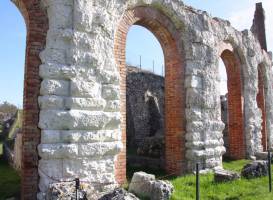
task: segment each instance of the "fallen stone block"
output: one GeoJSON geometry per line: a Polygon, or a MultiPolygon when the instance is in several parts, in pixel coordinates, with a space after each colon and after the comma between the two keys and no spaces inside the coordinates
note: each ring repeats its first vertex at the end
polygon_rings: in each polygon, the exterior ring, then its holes
{"type": "Polygon", "coordinates": [[[239,174],[235,172],[222,169],[217,169],[214,174],[214,181],[219,183],[222,182],[226,182],[236,180],[240,178],[240,175],[239,174]]]}
{"type": "Polygon", "coordinates": [[[157,180],[156,180],[154,175],[148,174],[144,172],[135,172],[133,176],[132,180],[129,186],[129,191],[133,193],[137,196],[141,198],[147,198],[153,200],[169,200],[173,192],[173,186],[169,181],[157,180]]]}
{"type": "Polygon", "coordinates": [[[267,176],[268,172],[268,166],[266,161],[258,160],[257,161],[253,161],[253,162],[248,164],[244,166],[241,172],[242,177],[244,177],[248,179],[260,177],[265,176],[267,176]]]}
{"type": "Polygon", "coordinates": [[[174,188],[172,184],[168,181],[156,180],[151,182],[151,192],[150,197],[151,195],[151,200],[169,200],[173,192],[174,188]]]}

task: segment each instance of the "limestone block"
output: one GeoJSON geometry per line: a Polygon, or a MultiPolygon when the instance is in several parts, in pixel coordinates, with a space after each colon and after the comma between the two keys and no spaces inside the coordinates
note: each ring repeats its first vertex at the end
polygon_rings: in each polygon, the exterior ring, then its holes
{"type": "Polygon", "coordinates": [[[97,156],[114,155],[118,153],[119,153],[123,146],[121,142],[104,142],[100,143],[95,143],[79,144],[79,156],[84,157],[93,157],[97,156]]]}
{"type": "Polygon", "coordinates": [[[50,29],[47,33],[47,48],[50,49],[56,49],[65,50],[68,48],[70,48],[72,36],[72,32],[71,29],[64,30],[54,29],[50,29]]]}
{"type": "Polygon", "coordinates": [[[64,96],[68,96],[69,94],[69,83],[68,81],[60,80],[50,80],[46,79],[42,81],[40,90],[40,94],[43,95],[53,95],[64,96]]]}
{"type": "Polygon", "coordinates": [[[47,160],[42,159],[38,161],[40,162],[39,163],[38,170],[39,174],[44,174],[42,175],[48,176],[53,178],[58,179],[62,178],[63,174],[62,171],[62,160],[56,159],[47,160]],[[55,167],[52,167],[53,166],[55,167]]]}
{"type": "Polygon", "coordinates": [[[65,103],[65,107],[68,109],[88,110],[93,111],[99,111],[103,110],[106,105],[106,101],[104,99],[100,98],[66,98],[65,103]]]}
{"type": "Polygon", "coordinates": [[[46,110],[53,109],[57,110],[58,109],[64,109],[64,98],[62,97],[51,95],[53,96],[40,96],[38,99],[39,104],[40,108],[41,109],[46,110]]]}
{"type": "Polygon", "coordinates": [[[227,182],[235,180],[240,179],[240,177],[239,173],[231,171],[220,169],[219,169],[215,171],[214,177],[214,181],[218,183],[225,182],[227,182]]]}
{"type": "Polygon", "coordinates": [[[99,69],[98,72],[99,70],[99,74],[98,74],[100,77],[102,83],[105,84],[119,84],[119,72],[117,70],[111,71],[104,69],[99,69]]]}
{"type": "Polygon", "coordinates": [[[202,109],[198,107],[194,108],[195,107],[189,108],[191,109],[187,108],[185,110],[186,116],[189,122],[190,121],[201,121],[202,119],[202,109]]]}
{"type": "Polygon", "coordinates": [[[39,156],[44,159],[55,159],[70,158],[74,158],[78,156],[78,145],[76,144],[64,144],[58,143],[60,144],[42,144],[38,145],[38,148],[39,156]]]}
{"type": "Polygon", "coordinates": [[[149,194],[151,193],[150,182],[155,180],[155,176],[151,174],[148,174],[144,172],[137,172],[135,173],[134,173],[133,177],[129,186],[129,192],[131,192],[140,195],[148,197],[150,196],[149,194]]]}
{"type": "Polygon", "coordinates": [[[84,143],[91,142],[99,142],[97,141],[106,142],[117,141],[121,141],[121,130],[117,129],[115,130],[103,130],[91,132],[82,133],[81,141],[84,143]]]}
{"type": "Polygon", "coordinates": [[[92,10],[94,9],[93,6],[93,2],[89,1],[86,1],[76,0],[74,6],[74,13],[75,29],[78,30],[87,32],[91,32],[92,28],[93,28],[92,25],[93,14],[92,10]]]}
{"type": "Polygon", "coordinates": [[[108,100],[119,100],[119,87],[115,85],[104,85],[102,89],[102,97],[108,100]]]}
{"type": "Polygon", "coordinates": [[[48,4],[47,12],[49,17],[49,29],[64,29],[72,27],[73,23],[72,21],[73,17],[73,12],[72,5],[69,5],[63,2],[57,1],[56,2],[52,2],[48,4]]]}
{"type": "Polygon", "coordinates": [[[112,120],[109,116],[102,112],[94,111],[87,111],[75,110],[67,111],[49,110],[45,111],[43,109],[40,113],[39,127],[42,129],[59,130],[96,130],[101,129],[106,125],[112,120]]]}
{"type": "Polygon", "coordinates": [[[223,139],[216,140],[210,139],[212,138],[207,138],[207,139],[204,143],[205,147],[209,148],[212,147],[213,148],[214,147],[223,146],[224,144],[223,139]]]}
{"type": "Polygon", "coordinates": [[[201,77],[192,75],[193,76],[187,76],[185,80],[185,87],[188,88],[197,88],[202,89],[203,85],[202,87],[203,83],[202,85],[202,79],[201,77]]]}
{"type": "Polygon", "coordinates": [[[200,107],[204,105],[205,103],[204,92],[201,90],[200,90],[193,88],[187,88],[186,93],[187,103],[186,101],[187,108],[193,107],[197,107],[201,106],[200,107]]]}
{"type": "Polygon", "coordinates": [[[109,112],[118,112],[120,109],[120,102],[119,100],[115,100],[113,101],[108,101],[104,110],[104,111],[109,112]]]}
{"type": "Polygon", "coordinates": [[[61,131],[49,130],[42,130],[41,133],[41,144],[47,144],[60,143],[62,142],[61,137],[61,131]]]}
{"type": "MultiPolygon", "coordinates": [[[[90,34],[85,32],[75,31],[73,37],[73,44],[82,50],[89,51],[93,51],[93,43],[94,43],[93,39],[94,35],[90,34]]],[[[76,26],[80,25],[81,24],[76,24],[76,26]]]]}
{"type": "Polygon", "coordinates": [[[81,97],[99,97],[100,95],[101,85],[94,81],[88,81],[81,79],[72,79],[71,82],[71,94],[72,96],[81,97]]]}
{"type": "Polygon", "coordinates": [[[77,48],[73,49],[71,49],[71,55],[72,61],[78,65],[83,66],[88,66],[94,68],[96,68],[98,65],[98,58],[93,53],[87,52],[84,50],[77,48]]]}
{"type": "Polygon", "coordinates": [[[222,132],[224,130],[225,126],[225,124],[221,121],[208,120],[204,120],[203,123],[204,123],[205,131],[208,132],[219,132],[217,131],[222,132]]]}
{"type": "Polygon", "coordinates": [[[220,101],[219,94],[214,94],[215,92],[216,91],[204,94],[203,98],[205,99],[203,106],[204,108],[211,109],[216,108],[220,108],[220,101]]]}
{"type": "Polygon", "coordinates": [[[206,155],[204,150],[196,150],[192,148],[186,151],[186,158],[190,160],[197,161],[199,160],[197,159],[204,158],[206,155]]]}
{"type": "Polygon", "coordinates": [[[39,72],[40,77],[44,78],[45,79],[70,79],[76,76],[75,70],[70,66],[60,64],[50,63],[46,63],[48,64],[44,64],[40,65],[39,72]]]}
{"type": "Polygon", "coordinates": [[[108,118],[109,120],[107,124],[105,125],[105,129],[110,130],[118,129],[120,127],[121,119],[121,113],[117,112],[110,112],[112,113],[107,113],[108,118]]]}
{"type": "Polygon", "coordinates": [[[40,56],[42,63],[54,63],[66,65],[67,63],[67,51],[65,50],[50,48],[46,48],[45,50],[40,53],[40,56]]]}
{"type": "Polygon", "coordinates": [[[191,121],[193,122],[188,122],[187,125],[187,131],[190,132],[203,132],[204,126],[203,122],[201,121],[191,121]]]}
{"type": "Polygon", "coordinates": [[[114,130],[109,130],[89,131],[79,131],[81,130],[70,131],[62,130],[64,131],[52,130],[42,130],[41,135],[41,143],[45,144],[62,143],[82,143],[103,142],[107,142],[120,141],[121,139],[121,131],[118,129],[114,130]]]}
{"type": "Polygon", "coordinates": [[[192,142],[193,141],[201,141],[202,140],[202,136],[203,134],[199,132],[187,132],[186,137],[186,141],[192,142]]]}

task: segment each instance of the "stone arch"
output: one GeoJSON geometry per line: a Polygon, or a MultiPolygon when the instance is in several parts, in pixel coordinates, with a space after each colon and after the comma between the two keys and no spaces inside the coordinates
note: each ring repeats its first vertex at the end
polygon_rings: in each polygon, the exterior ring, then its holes
{"type": "Polygon", "coordinates": [[[266,124],[267,124],[266,121],[267,117],[266,116],[266,103],[265,99],[267,86],[266,88],[266,75],[265,77],[266,70],[264,64],[259,64],[257,69],[258,73],[258,89],[257,100],[257,104],[262,113],[262,122],[261,126],[262,126],[261,132],[262,136],[261,142],[263,149],[263,151],[266,151],[268,147],[268,140],[266,124]]]}
{"type": "Polygon", "coordinates": [[[40,85],[39,68],[41,61],[39,56],[40,52],[44,49],[46,41],[46,35],[48,28],[48,21],[46,11],[42,9],[40,0],[13,0],[12,2],[15,4],[23,16],[25,21],[27,33],[26,43],[25,60],[24,85],[23,108],[23,116],[22,139],[22,167],[21,178],[22,176],[21,185],[21,199],[36,199],[38,190],[38,162],[39,158],[38,154],[37,147],[40,142],[40,130],[38,127],[39,113],[38,98],[40,90],[40,85]]]}
{"type": "MultiPolygon", "coordinates": [[[[117,29],[115,39],[115,57],[120,73],[120,86],[121,108],[122,119],[121,123],[122,133],[122,139],[125,148],[126,147],[126,74],[125,57],[126,37],[131,25],[140,25],[148,29],[156,36],[162,47],[165,59],[165,66],[166,70],[165,81],[165,135],[166,162],[165,167],[167,172],[171,173],[180,174],[184,169],[183,162],[185,159],[185,150],[184,143],[185,125],[184,106],[185,102],[184,95],[184,73],[182,49],[182,45],[178,42],[180,34],[179,34],[171,20],[159,11],[151,7],[145,6],[140,6],[127,10],[124,14],[117,29]]],[[[122,152],[119,155],[116,165],[116,178],[119,183],[124,182],[126,175],[126,149],[124,148],[122,152]]]]}
{"type": "Polygon", "coordinates": [[[224,63],[226,68],[227,77],[228,99],[228,138],[229,148],[228,157],[235,159],[240,159],[245,158],[246,154],[246,145],[244,131],[244,121],[243,108],[244,104],[243,95],[243,84],[241,64],[239,57],[236,53],[233,48],[231,44],[227,44],[222,47],[220,56],[224,63]]]}

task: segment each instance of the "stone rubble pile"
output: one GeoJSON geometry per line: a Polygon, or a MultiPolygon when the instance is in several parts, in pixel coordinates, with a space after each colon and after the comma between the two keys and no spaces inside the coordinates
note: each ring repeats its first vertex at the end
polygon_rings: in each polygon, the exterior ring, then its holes
{"type": "Polygon", "coordinates": [[[110,193],[107,194],[100,198],[99,200],[139,200],[139,198],[137,198],[134,194],[130,193],[127,191],[123,189],[117,188],[119,189],[116,189],[110,193]]]}
{"type": "MultiPolygon", "coordinates": [[[[53,183],[49,185],[49,188],[46,194],[45,200],[74,200],[76,199],[76,195],[75,182],[61,182],[57,183],[53,183]]],[[[87,184],[82,184],[81,183],[80,188],[78,191],[78,199],[81,200],[93,200],[98,199],[100,195],[91,185],[87,184]]]]}

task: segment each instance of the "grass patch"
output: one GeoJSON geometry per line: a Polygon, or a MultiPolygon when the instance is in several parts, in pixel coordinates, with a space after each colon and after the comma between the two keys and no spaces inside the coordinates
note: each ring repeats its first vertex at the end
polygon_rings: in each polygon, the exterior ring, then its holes
{"type": "MultiPolygon", "coordinates": [[[[224,183],[214,183],[214,177],[212,173],[204,175],[200,175],[200,199],[203,200],[273,200],[273,192],[271,195],[268,190],[268,177],[265,177],[248,180],[243,178],[232,182],[224,183]]],[[[175,190],[172,196],[171,200],[195,200],[195,175],[190,174],[182,177],[172,177],[167,180],[171,181],[175,188],[175,190]]],[[[237,161],[227,161],[223,162],[224,169],[240,172],[244,165],[251,161],[245,160],[241,160],[237,161]]],[[[131,180],[131,177],[135,171],[143,171],[143,169],[135,168],[127,168],[128,176],[128,181],[131,180]]],[[[158,177],[164,176],[164,171],[156,171],[144,169],[145,172],[154,174],[158,177]]]]}
{"type": "Polygon", "coordinates": [[[1,158],[0,159],[0,200],[3,200],[10,197],[19,197],[20,193],[20,178],[17,172],[13,169],[1,158]]]}
{"type": "Polygon", "coordinates": [[[20,190],[20,178],[18,173],[11,167],[9,165],[2,157],[3,151],[3,137],[1,137],[1,132],[0,135],[0,200],[5,200],[6,198],[13,197],[17,197],[19,200],[20,190]]]}
{"type": "MultiPolygon", "coordinates": [[[[273,200],[273,194],[268,193],[268,177],[259,178],[250,180],[242,178],[242,179],[227,183],[214,183],[213,178],[213,174],[208,174],[200,176],[200,189],[201,190],[200,199],[205,200],[273,200]]],[[[174,200],[195,200],[195,175],[188,175],[184,177],[179,177],[172,180],[171,181],[175,187],[175,191],[171,199],[174,200]]],[[[224,168],[230,170],[240,172],[244,165],[248,163],[248,160],[240,160],[238,161],[232,161],[224,162],[224,168]]]]}

